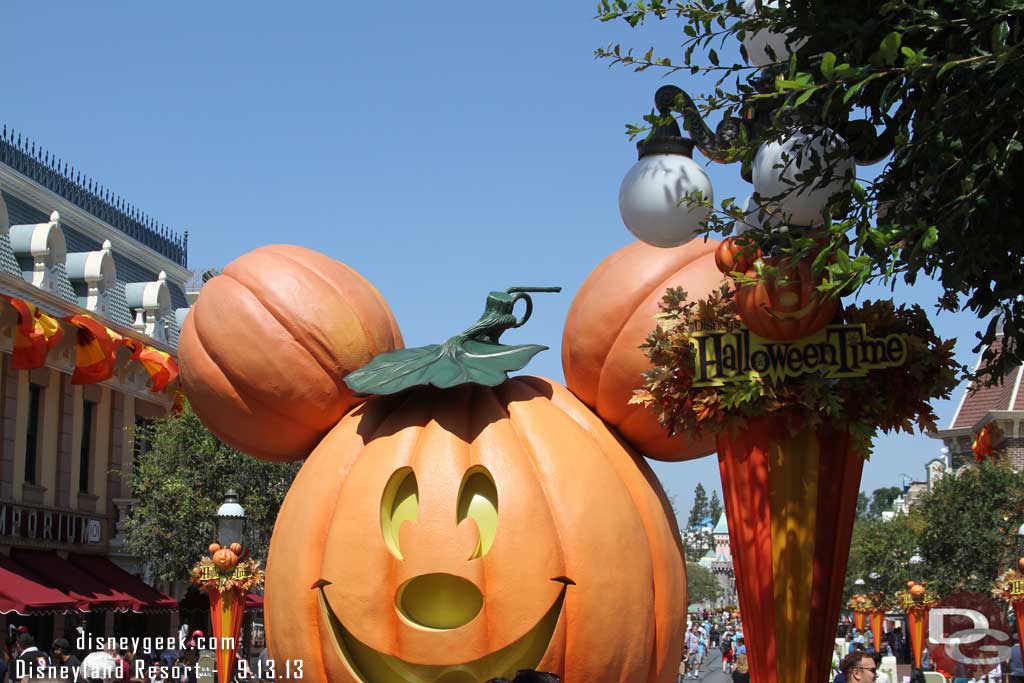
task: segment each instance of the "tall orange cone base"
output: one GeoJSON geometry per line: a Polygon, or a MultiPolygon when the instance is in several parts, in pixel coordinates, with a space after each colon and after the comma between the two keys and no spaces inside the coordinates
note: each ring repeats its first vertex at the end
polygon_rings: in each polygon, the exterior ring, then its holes
{"type": "Polygon", "coordinates": [[[210,603],[210,614],[213,633],[217,643],[216,656],[218,677],[218,683],[229,683],[234,669],[237,648],[228,648],[223,645],[237,642],[239,636],[245,604],[245,592],[235,589],[223,592],[213,589],[208,592],[210,603]]]}
{"type": "Polygon", "coordinates": [[[927,621],[929,609],[922,607],[912,607],[906,612],[912,654],[914,661],[914,666],[917,670],[921,668],[922,657],[925,640],[925,625],[927,621]]]}
{"type": "Polygon", "coordinates": [[[1018,624],[1018,640],[1021,646],[1023,653],[1024,651],[1024,630],[1021,626],[1024,622],[1024,600],[1012,600],[1011,603],[1013,607],[1016,620],[1016,624],[1018,624]]]}
{"type": "Polygon", "coordinates": [[[854,610],[854,624],[856,629],[858,633],[863,633],[866,621],[867,612],[863,610],[854,610]]]}
{"type": "Polygon", "coordinates": [[[733,541],[736,578],[751,676],[758,683],[819,683],[828,677],[862,469],[863,457],[852,448],[848,433],[836,429],[804,430],[792,438],[780,433],[779,419],[753,418],[743,433],[719,433],[717,443],[730,537],[733,541]]]}
{"type": "Polygon", "coordinates": [[[876,610],[871,612],[871,627],[873,639],[873,645],[875,652],[880,652],[883,632],[884,610],[876,610]]]}

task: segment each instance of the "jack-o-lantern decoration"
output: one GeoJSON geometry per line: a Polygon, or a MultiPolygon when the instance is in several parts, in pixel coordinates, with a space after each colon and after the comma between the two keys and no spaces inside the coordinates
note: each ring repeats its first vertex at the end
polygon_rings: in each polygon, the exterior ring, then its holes
{"type": "Polygon", "coordinates": [[[220,571],[225,572],[230,571],[238,564],[239,558],[235,552],[229,548],[221,548],[213,553],[212,560],[214,564],[220,571]]]}
{"type": "Polygon", "coordinates": [[[822,329],[835,318],[840,306],[839,297],[822,295],[817,289],[819,282],[811,273],[811,256],[794,264],[785,258],[753,262],[744,275],[756,281],[737,283],[735,302],[737,312],[744,324],[754,333],[765,338],[782,341],[792,341],[810,336],[822,329]],[[762,274],[765,264],[773,265],[777,270],[777,274],[762,274]]]}
{"type": "Polygon", "coordinates": [[[714,440],[710,436],[696,442],[685,435],[670,437],[653,412],[643,406],[629,403],[634,391],[642,386],[642,373],[652,368],[650,362],[640,347],[657,324],[659,305],[667,288],[682,287],[691,300],[705,298],[726,282],[716,266],[715,251],[719,243],[714,241],[694,240],[673,249],[657,248],[637,241],[606,257],[584,281],[571,306],[564,329],[562,344],[562,364],[567,386],[644,455],[660,460],[681,461],[714,453],[714,440]]]}
{"type": "Polygon", "coordinates": [[[307,458],[278,515],[268,560],[266,598],[268,645],[276,660],[304,661],[304,679],[340,683],[475,683],[527,669],[555,672],[571,683],[667,682],[676,680],[686,601],[685,575],[678,531],[654,474],[591,411],[563,387],[543,379],[519,376],[496,387],[469,386],[446,390],[423,388],[394,398],[374,399],[349,413],[307,458]]]}
{"type": "Polygon", "coordinates": [[[178,348],[182,382],[192,407],[205,424],[225,442],[252,456],[270,460],[287,460],[305,457],[341,416],[360,401],[343,382],[344,377],[378,354],[402,347],[401,335],[389,307],[376,289],[353,269],[316,251],[289,245],[274,245],[259,248],[231,262],[223,272],[205,283],[183,326],[178,348]]]}

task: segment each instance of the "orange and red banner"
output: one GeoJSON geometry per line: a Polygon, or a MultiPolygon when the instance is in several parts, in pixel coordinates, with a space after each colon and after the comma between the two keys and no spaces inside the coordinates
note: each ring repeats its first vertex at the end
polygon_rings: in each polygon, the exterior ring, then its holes
{"type": "Polygon", "coordinates": [[[793,436],[781,433],[780,419],[752,418],[745,429],[717,434],[717,445],[730,537],[733,541],[735,570],[752,680],[762,683],[818,683],[827,679],[833,651],[832,635],[842,607],[842,591],[864,457],[852,446],[849,434],[837,429],[804,430],[793,436]]]}
{"type": "Polygon", "coordinates": [[[35,369],[43,366],[48,353],[64,336],[58,319],[44,312],[33,304],[14,297],[4,297],[17,311],[19,318],[15,330],[11,369],[20,370],[35,369]]]}
{"type": "Polygon", "coordinates": [[[244,612],[246,590],[230,589],[224,592],[214,589],[208,592],[212,630],[217,643],[216,655],[218,678],[218,683],[229,683],[235,664],[237,649],[223,646],[233,643],[237,644],[244,612]]]}
{"type": "Polygon", "coordinates": [[[131,349],[131,359],[141,363],[151,380],[151,392],[158,393],[176,380],[179,374],[178,366],[171,355],[129,337],[124,337],[91,316],[80,314],[59,319],[46,313],[33,304],[15,297],[3,296],[18,312],[18,322],[15,329],[11,369],[25,370],[43,367],[48,354],[63,338],[62,321],[74,326],[77,332],[75,362],[72,384],[89,384],[104,381],[113,376],[117,351],[123,345],[131,349]]]}
{"type": "Polygon", "coordinates": [[[109,379],[113,374],[117,350],[123,341],[121,336],[95,319],[85,315],[74,315],[65,319],[77,328],[75,368],[72,378],[72,384],[91,384],[109,379]]]}

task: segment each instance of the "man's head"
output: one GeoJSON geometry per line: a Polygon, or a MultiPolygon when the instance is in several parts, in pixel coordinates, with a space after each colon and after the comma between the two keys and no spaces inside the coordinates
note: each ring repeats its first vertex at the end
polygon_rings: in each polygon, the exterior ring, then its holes
{"type": "Polygon", "coordinates": [[[25,632],[21,632],[18,636],[17,643],[20,649],[24,650],[34,646],[35,642],[34,637],[29,633],[25,632]]]}
{"type": "Polygon", "coordinates": [[[877,666],[873,658],[869,655],[862,652],[856,651],[847,655],[842,661],[840,667],[841,671],[846,675],[846,680],[859,683],[874,683],[877,676],[877,666]]]}
{"type": "Polygon", "coordinates": [[[71,646],[68,640],[63,638],[59,638],[54,640],[51,647],[52,653],[56,659],[57,657],[62,661],[70,655],[71,646]]]}

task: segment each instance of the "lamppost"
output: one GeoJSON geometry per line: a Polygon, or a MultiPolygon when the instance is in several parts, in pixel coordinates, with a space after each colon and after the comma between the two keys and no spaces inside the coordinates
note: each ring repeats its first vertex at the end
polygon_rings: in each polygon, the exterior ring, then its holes
{"type": "Polygon", "coordinates": [[[229,489],[225,495],[224,501],[218,509],[216,515],[216,526],[218,542],[220,546],[227,548],[233,543],[241,543],[244,529],[245,517],[245,511],[239,502],[238,494],[233,490],[229,489]]]}
{"type": "Polygon", "coordinates": [[[216,533],[218,541],[209,545],[210,556],[202,558],[192,571],[192,580],[209,597],[212,629],[216,644],[218,683],[228,683],[233,672],[246,595],[250,589],[262,583],[263,573],[258,563],[251,559],[247,549],[241,544],[244,528],[245,512],[235,491],[229,490],[216,513],[216,533]]]}

